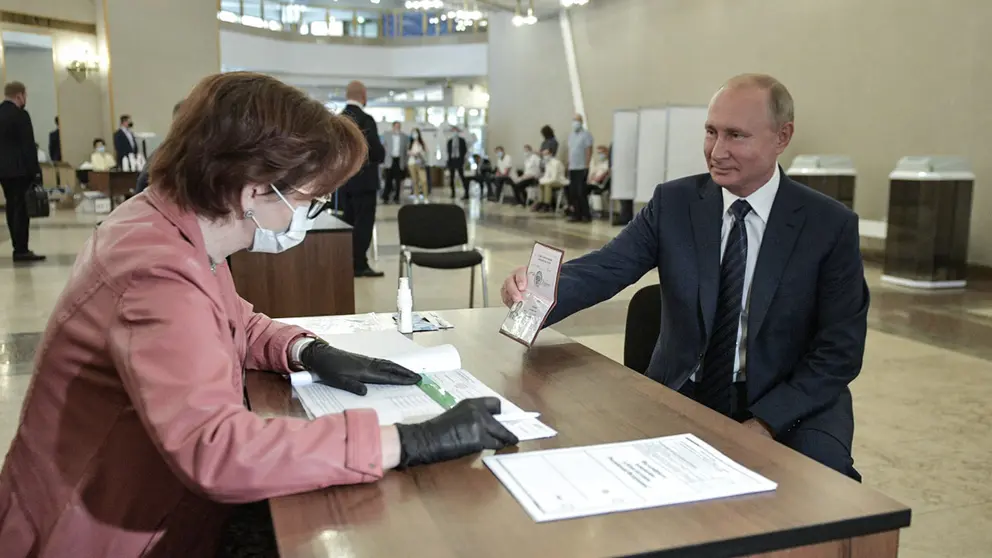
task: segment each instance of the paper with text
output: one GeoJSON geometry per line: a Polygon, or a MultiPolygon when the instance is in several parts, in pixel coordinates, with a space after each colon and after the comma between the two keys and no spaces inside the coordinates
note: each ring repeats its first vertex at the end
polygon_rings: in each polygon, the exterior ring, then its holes
{"type": "Polygon", "coordinates": [[[595,446],[488,456],[483,461],[536,522],[543,522],[736,496],[774,490],[778,485],[731,460],[692,434],[595,446]]]}
{"type": "Polygon", "coordinates": [[[562,250],[540,243],[535,243],[527,269],[527,288],[523,295],[523,299],[512,306],[500,329],[500,332],[528,346],[532,345],[556,302],[559,274],[564,255],[562,250]]]}

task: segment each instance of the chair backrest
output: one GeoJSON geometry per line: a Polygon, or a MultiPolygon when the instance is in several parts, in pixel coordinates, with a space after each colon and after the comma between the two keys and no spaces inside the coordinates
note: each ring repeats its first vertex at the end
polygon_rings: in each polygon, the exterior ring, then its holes
{"type": "Polygon", "coordinates": [[[627,315],[624,348],[624,365],[642,374],[646,372],[651,360],[652,355],[660,335],[662,315],[662,302],[660,285],[652,285],[641,289],[632,297],[629,303],[627,315]]]}
{"type": "Polygon", "coordinates": [[[429,250],[447,248],[468,244],[468,232],[465,212],[460,206],[449,204],[424,204],[422,205],[408,205],[401,207],[398,213],[398,224],[400,244],[407,247],[420,248],[429,250]]]}

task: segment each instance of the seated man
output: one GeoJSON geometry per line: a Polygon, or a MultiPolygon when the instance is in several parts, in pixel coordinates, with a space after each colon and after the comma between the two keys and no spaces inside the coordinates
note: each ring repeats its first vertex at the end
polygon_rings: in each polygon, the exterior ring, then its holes
{"type": "Polygon", "coordinates": [[[542,150],[542,157],[544,169],[544,175],[539,179],[539,183],[541,190],[541,196],[540,201],[532,208],[536,211],[551,212],[555,211],[554,196],[554,191],[563,187],[568,184],[568,180],[566,176],[564,165],[561,161],[552,155],[549,147],[542,150]]]}
{"type": "MultiPolygon", "coordinates": [[[[860,480],[851,456],[854,423],[849,383],[859,374],[863,359],[869,298],[859,246],[858,216],[843,205],[788,178],[776,163],[795,132],[793,100],[783,84],[767,75],[742,75],[729,80],[712,99],[705,128],[704,153],[710,173],[678,179],[657,187],[651,201],[619,235],[599,250],[563,264],[556,305],[548,319],[549,325],[613,296],[656,268],[662,291],[661,334],[645,375],[855,480],[860,480]]],[[[502,299],[508,305],[522,299],[520,291],[526,289],[526,272],[521,267],[503,284],[502,299]]]]}
{"type": "Polygon", "coordinates": [[[542,165],[541,157],[534,152],[530,144],[524,146],[525,159],[524,164],[523,173],[516,177],[513,177],[513,187],[515,199],[518,204],[523,206],[527,204],[527,189],[538,185],[539,178],[542,176],[541,164],[542,165]]]}
{"type": "Polygon", "coordinates": [[[484,158],[478,154],[473,154],[472,158],[475,164],[475,168],[472,175],[469,177],[469,181],[473,180],[479,183],[480,187],[480,197],[485,196],[491,199],[493,195],[493,186],[494,174],[492,164],[488,158],[484,158]]]}
{"type": "Polygon", "coordinates": [[[513,165],[512,158],[505,151],[502,146],[498,146],[495,150],[496,158],[496,166],[494,178],[495,190],[495,195],[492,201],[499,201],[504,187],[508,184],[512,186],[513,182],[512,176],[513,170],[513,165]]]}
{"type": "Polygon", "coordinates": [[[599,145],[593,158],[590,165],[587,183],[589,193],[602,193],[605,182],[610,177],[610,169],[609,152],[607,146],[603,145],[599,145]]]}

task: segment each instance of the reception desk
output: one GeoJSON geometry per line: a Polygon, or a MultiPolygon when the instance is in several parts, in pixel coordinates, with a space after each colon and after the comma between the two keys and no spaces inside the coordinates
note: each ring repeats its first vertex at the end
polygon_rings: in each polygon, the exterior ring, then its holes
{"type": "Polygon", "coordinates": [[[849,209],[853,210],[854,206],[856,179],[856,172],[851,158],[843,155],[800,155],[795,158],[792,165],[786,172],[790,178],[842,203],[849,209]]]}
{"type": "Polygon", "coordinates": [[[231,256],[231,270],[238,293],[254,306],[254,310],[274,318],[289,317],[351,314],[355,312],[353,260],[352,255],[352,227],[325,211],[318,218],[302,244],[280,254],[255,253],[242,251],[231,256]]]}
{"type": "Polygon", "coordinates": [[[112,208],[117,205],[117,198],[127,196],[136,186],[140,173],[127,171],[89,171],[89,190],[96,191],[102,193],[110,198],[112,208]]]}

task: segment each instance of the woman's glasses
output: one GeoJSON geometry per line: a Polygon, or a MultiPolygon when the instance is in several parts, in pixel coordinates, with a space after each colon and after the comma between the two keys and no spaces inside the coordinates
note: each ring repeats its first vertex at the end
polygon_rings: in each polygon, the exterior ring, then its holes
{"type": "Polygon", "coordinates": [[[307,215],[307,218],[312,220],[319,216],[324,210],[331,206],[332,202],[330,197],[321,196],[313,199],[310,204],[307,215]]]}

